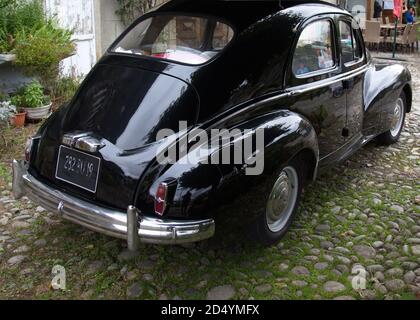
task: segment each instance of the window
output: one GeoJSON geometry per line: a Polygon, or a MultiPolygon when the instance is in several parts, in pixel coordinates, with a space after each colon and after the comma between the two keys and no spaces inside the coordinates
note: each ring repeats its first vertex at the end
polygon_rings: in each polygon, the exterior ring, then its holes
{"type": "Polygon", "coordinates": [[[219,22],[218,21],[214,30],[213,41],[213,42],[212,46],[214,50],[221,50],[232,40],[234,33],[233,35],[233,30],[227,25],[219,22]]]}
{"type": "Polygon", "coordinates": [[[324,20],[311,23],[303,30],[298,41],[293,60],[293,64],[292,66],[294,74],[298,76],[307,74],[314,72],[331,68],[335,65],[332,47],[332,25],[330,21],[324,20]]]}
{"type": "Polygon", "coordinates": [[[204,63],[211,59],[227,46],[234,36],[234,33],[231,27],[221,22],[211,18],[206,18],[187,16],[161,15],[144,20],[128,32],[126,36],[112,49],[113,52],[145,56],[185,63],[195,65],[204,63]]]}
{"type": "Polygon", "coordinates": [[[350,23],[342,21],[341,20],[339,24],[340,32],[340,37],[342,52],[342,58],[344,64],[353,62],[357,61],[362,58],[362,51],[361,46],[359,41],[356,37],[356,31],[352,28],[350,23]]]}

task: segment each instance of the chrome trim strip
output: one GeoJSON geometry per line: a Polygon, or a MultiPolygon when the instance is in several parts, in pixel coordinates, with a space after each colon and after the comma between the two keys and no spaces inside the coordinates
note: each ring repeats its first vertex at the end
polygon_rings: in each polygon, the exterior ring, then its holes
{"type": "Polygon", "coordinates": [[[97,138],[93,137],[91,132],[86,133],[68,133],[63,136],[62,140],[62,144],[72,148],[75,148],[79,150],[91,153],[95,153],[106,145],[97,138]]]}
{"type": "Polygon", "coordinates": [[[78,138],[74,146],[76,149],[92,153],[95,153],[105,146],[106,145],[99,140],[99,139],[89,136],[78,138]]]}
{"type": "Polygon", "coordinates": [[[69,147],[74,147],[75,144],[77,140],[78,139],[89,135],[89,133],[67,133],[69,134],[64,134],[64,136],[62,138],[62,144],[63,144],[69,147]]]}
{"type": "MultiPolygon", "coordinates": [[[[310,91],[322,88],[333,84],[341,81],[345,81],[350,79],[367,71],[369,66],[370,65],[366,64],[357,69],[353,70],[347,72],[333,77],[324,82],[314,86],[308,87],[308,85],[302,85],[289,88],[284,92],[280,94],[269,97],[258,102],[253,103],[227,116],[229,118],[253,108],[275,101],[282,98],[289,97],[295,97],[310,91]]],[[[225,120],[224,115],[225,113],[229,113],[229,111],[224,112],[218,116],[224,119],[216,122],[215,124],[211,125],[209,129],[215,128],[221,122],[225,120]]]]}
{"type": "Polygon", "coordinates": [[[137,208],[133,206],[129,206],[127,210],[127,223],[128,227],[127,234],[127,239],[128,249],[131,251],[137,251],[139,247],[139,244],[140,240],[138,235],[139,233],[139,212],[137,208]]]}
{"type": "MultiPolygon", "coordinates": [[[[14,173],[13,190],[22,191],[17,193],[17,199],[25,195],[34,202],[48,210],[59,214],[62,218],[85,227],[91,230],[128,241],[128,228],[136,225],[132,224],[129,225],[127,212],[119,211],[96,205],[69,195],[44,184],[28,173],[24,162],[15,160],[13,163],[14,173]]],[[[207,239],[213,236],[215,232],[215,223],[213,219],[183,221],[171,220],[162,220],[143,216],[138,224],[138,236],[141,242],[157,244],[178,244],[195,242],[207,239]]],[[[134,235],[130,237],[130,241],[135,241],[134,235]]]]}
{"type": "Polygon", "coordinates": [[[331,78],[324,82],[317,85],[306,88],[301,88],[306,86],[308,85],[293,87],[294,88],[289,88],[288,92],[288,96],[295,96],[308,92],[326,87],[338,82],[345,81],[364,73],[368,70],[367,66],[362,67],[351,71],[331,78]]]}

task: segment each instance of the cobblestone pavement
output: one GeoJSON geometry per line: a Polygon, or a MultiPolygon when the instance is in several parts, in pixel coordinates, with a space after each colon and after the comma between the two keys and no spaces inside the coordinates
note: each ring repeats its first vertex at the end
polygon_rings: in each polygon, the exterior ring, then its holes
{"type": "Polygon", "coordinates": [[[420,55],[403,55],[413,74],[415,90],[413,113],[408,116],[406,128],[399,143],[391,147],[378,147],[372,142],[347,161],[321,177],[306,190],[300,212],[291,230],[282,242],[272,248],[259,248],[240,241],[220,241],[216,239],[195,245],[170,247],[144,245],[136,255],[125,251],[125,242],[99,235],[64,221],[27,200],[15,201],[10,192],[10,159],[3,159],[0,166],[0,298],[115,299],[229,299],[233,298],[252,299],[411,299],[420,298],[420,168],[419,120],[420,116],[420,55]],[[52,269],[55,265],[64,266],[66,271],[66,291],[51,289],[52,269]],[[366,289],[363,289],[363,275],[366,280],[366,289]]]}

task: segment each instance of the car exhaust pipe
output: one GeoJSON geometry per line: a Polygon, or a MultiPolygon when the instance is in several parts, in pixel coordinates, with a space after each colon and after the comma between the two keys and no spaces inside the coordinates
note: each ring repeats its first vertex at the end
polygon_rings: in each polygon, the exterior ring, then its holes
{"type": "Polygon", "coordinates": [[[129,206],[127,210],[127,242],[129,251],[137,251],[139,248],[140,241],[139,234],[139,212],[137,208],[133,206],[129,206]]]}

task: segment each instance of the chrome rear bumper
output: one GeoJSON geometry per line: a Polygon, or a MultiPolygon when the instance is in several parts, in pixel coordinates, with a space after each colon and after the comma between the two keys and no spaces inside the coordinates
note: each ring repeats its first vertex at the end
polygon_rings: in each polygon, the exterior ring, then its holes
{"type": "Polygon", "coordinates": [[[137,250],[139,241],[147,243],[162,244],[178,244],[195,242],[207,239],[213,236],[215,232],[215,224],[213,219],[187,221],[163,220],[141,216],[137,209],[131,206],[127,209],[127,212],[119,211],[96,205],[72,196],[45,185],[28,173],[27,168],[24,162],[13,160],[13,193],[17,200],[25,195],[35,203],[50,211],[55,212],[65,219],[97,232],[121,239],[127,240],[130,250],[137,250]]]}

